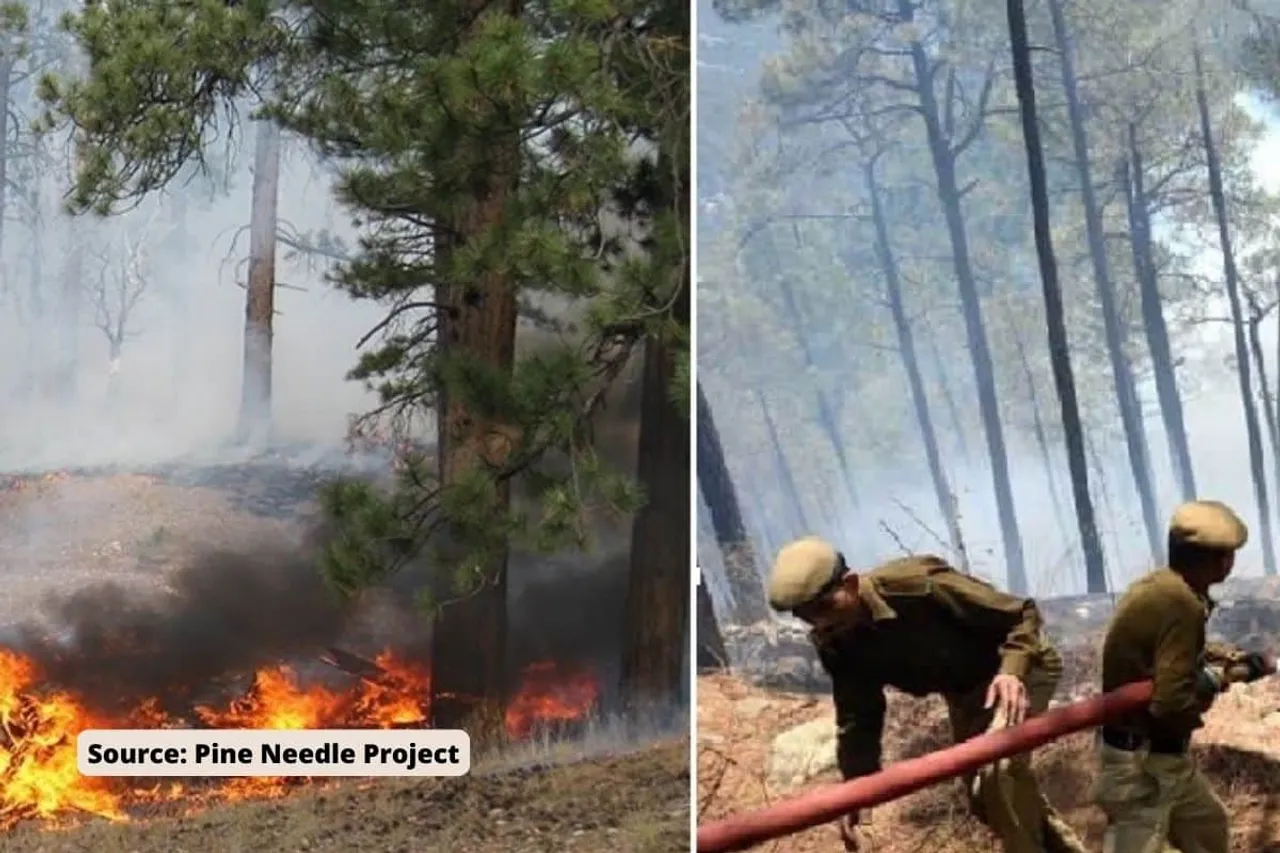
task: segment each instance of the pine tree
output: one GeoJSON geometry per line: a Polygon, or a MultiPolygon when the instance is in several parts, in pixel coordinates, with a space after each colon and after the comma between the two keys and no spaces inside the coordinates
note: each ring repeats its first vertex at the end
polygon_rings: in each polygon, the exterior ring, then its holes
{"type": "MultiPolygon", "coordinates": [[[[362,482],[337,482],[325,497],[339,530],[323,567],[337,590],[353,595],[418,559],[434,568],[425,595],[434,617],[434,725],[469,725],[505,692],[505,566],[510,547],[555,548],[583,542],[582,515],[595,502],[631,509],[637,500],[627,472],[609,471],[592,449],[590,425],[606,388],[647,340],[661,403],[687,419],[688,285],[688,10],[639,2],[472,0],[407,5],[379,0],[294,0],[282,6],[116,0],[108,12],[94,5],[69,22],[90,58],[88,81],[50,81],[51,122],[68,118],[81,132],[88,151],[73,201],[77,209],[113,210],[126,200],[162,187],[187,164],[200,159],[225,118],[251,93],[265,105],[264,115],[311,144],[339,169],[338,196],[363,230],[362,250],[332,272],[333,283],[351,296],[388,306],[352,376],[377,391],[379,406],[356,425],[421,439],[403,458],[396,487],[388,492],[362,482]],[[563,343],[517,357],[515,339],[519,308],[534,301],[587,304],[586,319],[563,343]],[[530,500],[512,502],[511,486],[519,477],[530,500]]],[[[682,580],[669,558],[651,576],[688,617],[688,548],[684,547],[682,580]]],[[[657,428],[670,448],[675,420],[664,417],[657,428]]],[[[656,477],[673,482],[670,453],[656,477]]],[[[680,508],[652,509],[669,524],[680,508]]],[[[686,501],[688,429],[684,427],[686,501]]],[[[688,510],[680,521],[688,541],[688,510]]]]}

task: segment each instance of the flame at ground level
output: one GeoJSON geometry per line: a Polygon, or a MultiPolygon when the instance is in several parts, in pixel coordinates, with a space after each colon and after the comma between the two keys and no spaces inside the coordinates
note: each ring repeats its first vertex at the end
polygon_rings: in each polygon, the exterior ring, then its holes
{"type": "MultiPolygon", "coordinates": [[[[127,714],[106,716],[92,711],[71,694],[44,688],[34,662],[10,650],[0,649],[0,831],[32,818],[57,822],[87,814],[123,821],[132,805],[190,798],[226,800],[279,795],[304,779],[235,778],[202,784],[198,795],[180,783],[167,782],[151,788],[128,788],[129,780],[81,776],[77,770],[75,736],[87,728],[145,728],[180,727],[286,729],[343,728],[385,728],[419,725],[427,721],[431,688],[429,671],[384,652],[375,659],[378,674],[364,677],[350,690],[337,690],[319,685],[303,685],[286,666],[258,670],[247,693],[221,707],[195,706],[191,720],[177,719],[161,711],[158,700],[145,700],[127,714]]],[[[598,683],[592,672],[567,670],[552,663],[534,663],[525,669],[522,683],[506,709],[507,735],[523,739],[542,725],[585,719],[593,710],[598,698],[598,683]]]]}

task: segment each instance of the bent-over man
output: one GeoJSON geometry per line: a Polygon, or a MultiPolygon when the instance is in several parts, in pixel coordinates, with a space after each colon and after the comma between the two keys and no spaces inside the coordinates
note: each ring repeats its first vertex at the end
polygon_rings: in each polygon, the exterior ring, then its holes
{"type": "MultiPolygon", "coordinates": [[[[832,681],[836,713],[838,766],[845,779],[871,774],[881,769],[881,745],[886,709],[885,688],[891,686],[916,697],[939,694],[946,700],[954,739],[960,742],[994,727],[1019,723],[1025,715],[1045,711],[1062,672],[1061,658],[1042,636],[1041,614],[1033,600],[1008,595],[932,556],[901,558],[861,574],[850,571],[842,554],[829,542],[808,536],[786,546],[778,553],[767,588],[772,608],[791,613],[812,626],[811,638],[832,681]]],[[[965,779],[974,813],[999,837],[1006,853],[1077,853],[1085,848],[1042,796],[1025,754],[998,768],[987,768],[976,786],[973,778],[965,779]]],[[[865,849],[860,816],[851,813],[839,824],[847,851],[865,849]]]]}
{"type": "Polygon", "coordinates": [[[1231,683],[1253,681],[1275,672],[1275,660],[1225,644],[1205,642],[1205,625],[1215,605],[1207,590],[1230,575],[1237,550],[1247,542],[1247,527],[1229,507],[1217,501],[1195,501],[1176,509],[1168,533],[1168,566],[1151,572],[1132,584],[1119,601],[1105,637],[1102,664],[1102,687],[1105,692],[1146,678],[1154,681],[1154,698],[1146,708],[1101,728],[1100,771],[1095,797],[1107,820],[1104,847],[1105,853],[1158,853],[1169,845],[1184,853],[1227,853],[1229,845],[1228,816],[1225,807],[1188,754],[1191,737],[1216,696],[1231,683]]]}

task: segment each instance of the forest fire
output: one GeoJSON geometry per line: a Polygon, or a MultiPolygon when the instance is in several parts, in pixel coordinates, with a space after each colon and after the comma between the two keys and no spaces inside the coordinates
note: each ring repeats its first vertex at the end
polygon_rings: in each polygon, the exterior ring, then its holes
{"type": "MultiPolygon", "coordinates": [[[[429,717],[430,672],[387,652],[380,654],[349,690],[302,683],[288,667],[278,666],[257,670],[249,691],[221,705],[196,705],[189,720],[163,712],[157,699],[144,700],[127,713],[108,715],[91,710],[77,696],[44,685],[35,663],[14,651],[0,649],[0,830],[7,830],[24,821],[37,819],[55,827],[89,814],[116,821],[128,821],[131,806],[183,800],[194,810],[207,802],[278,796],[299,784],[297,779],[248,778],[200,781],[197,789],[168,782],[150,787],[129,787],[145,781],[82,776],[77,772],[75,735],[88,728],[158,728],[175,727],[289,729],[330,728],[382,728],[422,726],[429,717]]],[[[509,738],[526,738],[543,726],[585,719],[595,708],[599,686],[593,674],[544,662],[528,666],[505,716],[509,738]]]]}

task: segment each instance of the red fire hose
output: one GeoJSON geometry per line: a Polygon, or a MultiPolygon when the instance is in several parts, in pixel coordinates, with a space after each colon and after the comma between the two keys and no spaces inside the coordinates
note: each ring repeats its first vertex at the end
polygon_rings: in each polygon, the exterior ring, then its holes
{"type": "Polygon", "coordinates": [[[947,779],[960,776],[1007,757],[1026,752],[1065,735],[1096,726],[1150,703],[1154,687],[1150,681],[1129,684],[1112,692],[1053,709],[1011,728],[977,736],[951,747],[891,765],[877,773],[841,783],[816,787],[798,796],[755,811],[739,814],[699,827],[697,834],[697,853],[730,853],[829,822],[847,813],[888,802],[947,779]]]}

